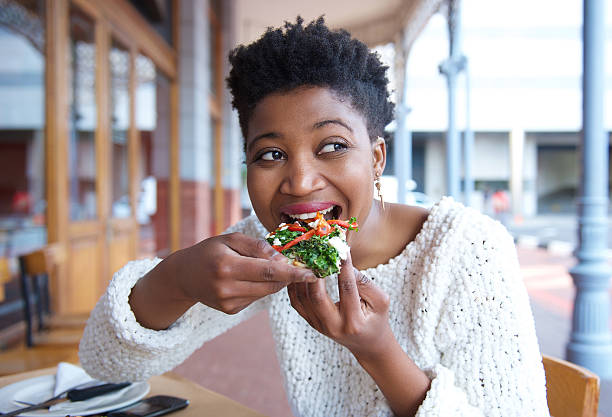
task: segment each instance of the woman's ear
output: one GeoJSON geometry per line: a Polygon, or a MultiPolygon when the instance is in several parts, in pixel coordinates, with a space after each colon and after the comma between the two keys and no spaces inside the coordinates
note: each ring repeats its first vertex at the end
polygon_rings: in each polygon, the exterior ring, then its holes
{"type": "Polygon", "coordinates": [[[375,172],[382,176],[386,163],[386,144],[384,139],[379,136],[372,144],[373,166],[375,172]]]}

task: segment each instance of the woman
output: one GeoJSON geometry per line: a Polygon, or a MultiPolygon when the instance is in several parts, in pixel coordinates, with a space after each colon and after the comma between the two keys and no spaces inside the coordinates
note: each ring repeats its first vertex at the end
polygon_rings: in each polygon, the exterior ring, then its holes
{"type": "Polygon", "coordinates": [[[249,194],[256,214],[236,224],[225,235],[207,239],[164,259],[131,262],[118,272],[92,313],[80,349],[81,363],[90,374],[106,380],[144,379],[175,367],[205,342],[262,309],[268,309],[288,396],[296,416],[396,415],[401,416],[548,416],[544,376],[528,299],[520,277],[513,241],[501,224],[445,198],[428,211],[414,207],[380,203],[372,199],[374,184],[384,170],[386,152],[382,128],[392,120],[393,107],[387,94],[386,68],[366,46],[343,31],[331,32],[320,19],[305,26],[299,17],[296,24],[286,23],[283,29],[269,30],[255,43],[235,49],[230,56],[232,67],[228,80],[244,137],[249,194]],[[310,271],[291,266],[262,237],[293,216],[328,209],[339,218],[357,217],[361,229],[348,235],[351,253],[337,276],[317,280],[310,271]]]}

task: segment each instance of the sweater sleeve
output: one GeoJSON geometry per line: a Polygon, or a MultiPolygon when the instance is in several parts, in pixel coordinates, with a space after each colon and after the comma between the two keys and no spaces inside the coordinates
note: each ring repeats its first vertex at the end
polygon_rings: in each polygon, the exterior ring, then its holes
{"type": "Polygon", "coordinates": [[[481,221],[472,222],[460,232],[452,247],[447,290],[435,334],[438,362],[427,371],[432,381],[431,388],[417,413],[417,417],[452,416],[520,416],[549,417],[546,399],[545,377],[528,296],[521,278],[517,255],[512,238],[501,224],[481,215],[481,221]]]}
{"type": "MultiPolygon", "coordinates": [[[[131,261],[115,274],[106,291],[94,308],[88,320],[79,348],[79,356],[82,367],[93,377],[107,381],[133,381],[144,380],[172,369],[183,361],[205,342],[213,338],[250,317],[256,312],[266,308],[267,298],[259,299],[237,314],[229,315],[199,303],[195,304],[167,329],[158,331],[142,327],[136,319],[129,305],[129,295],[136,282],[159,263],[161,259],[131,261]]],[[[241,230],[232,227],[228,232],[241,230]]]]}

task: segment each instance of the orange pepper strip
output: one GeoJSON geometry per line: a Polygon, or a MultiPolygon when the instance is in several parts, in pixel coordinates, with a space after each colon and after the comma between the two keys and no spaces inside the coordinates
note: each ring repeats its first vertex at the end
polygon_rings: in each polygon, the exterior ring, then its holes
{"type": "Polygon", "coordinates": [[[350,227],[356,228],[358,227],[357,223],[353,223],[349,224],[347,221],[341,220],[329,220],[328,223],[331,224],[336,224],[342,227],[347,229],[350,227]]]}
{"type": "Polygon", "coordinates": [[[299,225],[293,224],[291,225],[289,225],[288,230],[293,231],[297,231],[306,232],[307,230],[307,229],[299,225]]]}
{"type": "Polygon", "coordinates": [[[314,229],[313,229],[309,231],[291,241],[285,245],[281,248],[281,252],[293,246],[303,240],[307,240],[308,239],[314,235],[315,231],[314,229]]]}

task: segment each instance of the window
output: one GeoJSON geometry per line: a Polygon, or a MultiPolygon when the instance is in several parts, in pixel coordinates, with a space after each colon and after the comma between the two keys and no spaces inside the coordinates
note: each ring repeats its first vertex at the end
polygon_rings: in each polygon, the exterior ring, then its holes
{"type": "Polygon", "coordinates": [[[3,2],[0,12],[0,85],[0,256],[16,256],[46,244],[45,156],[45,13],[43,1],[8,0],[3,2]]]}
{"type": "Polygon", "coordinates": [[[129,187],[129,177],[128,144],[130,120],[130,95],[129,88],[130,66],[130,53],[126,48],[113,39],[109,55],[110,80],[111,138],[111,161],[112,195],[111,218],[126,218],[131,216],[131,209],[129,187]]]}
{"type": "Polygon", "coordinates": [[[139,176],[141,183],[136,215],[140,226],[140,255],[150,257],[156,256],[163,257],[169,255],[170,231],[169,183],[170,173],[170,81],[159,71],[148,57],[140,55],[136,60],[136,125],[140,142],[140,159],[139,176]]]}
{"type": "Polygon", "coordinates": [[[68,166],[70,219],[74,221],[91,220],[97,218],[96,159],[95,132],[97,124],[97,115],[95,85],[95,57],[96,53],[94,29],[94,22],[86,15],[77,8],[71,7],[69,16],[70,34],[70,71],[69,96],[70,101],[68,151],[68,166]]]}

